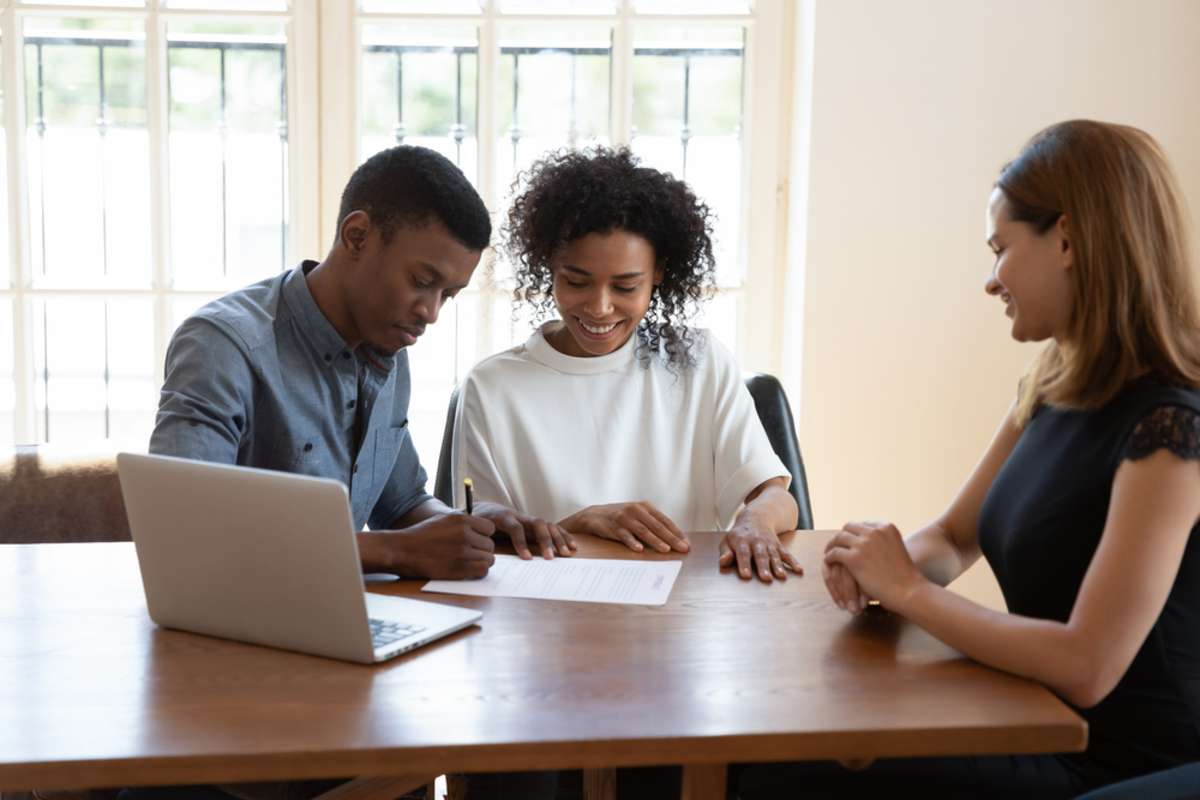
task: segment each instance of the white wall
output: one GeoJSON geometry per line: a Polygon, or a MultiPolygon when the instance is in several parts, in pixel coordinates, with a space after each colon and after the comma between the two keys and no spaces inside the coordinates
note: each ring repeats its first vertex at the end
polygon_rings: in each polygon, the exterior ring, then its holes
{"type": "MultiPolygon", "coordinates": [[[[790,300],[803,303],[800,350],[786,354],[791,395],[799,398],[800,433],[818,527],[838,527],[849,518],[886,518],[909,530],[942,510],[976,461],[1015,393],[1016,383],[1038,346],[1012,343],[1001,304],[982,291],[992,261],[984,242],[984,203],[997,172],[1031,134],[1053,122],[1081,116],[1133,124],[1156,136],[1172,159],[1199,230],[1200,214],[1200,3],[1195,0],[815,0],[797,13],[797,54],[802,92],[806,56],[811,56],[811,95],[796,97],[794,141],[802,143],[792,178],[791,219],[807,226],[807,242],[789,255],[790,300]]],[[[1002,603],[990,575],[978,567],[958,584],[968,594],[991,604],[1002,603]]]]}

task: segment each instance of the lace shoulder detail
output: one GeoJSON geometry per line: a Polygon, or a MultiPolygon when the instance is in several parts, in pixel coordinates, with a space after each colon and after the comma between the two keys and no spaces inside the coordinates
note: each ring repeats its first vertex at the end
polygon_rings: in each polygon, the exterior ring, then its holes
{"type": "Polygon", "coordinates": [[[1200,460],[1200,413],[1190,408],[1179,406],[1160,406],[1141,419],[1135,427],[1125,447],[1124,459],[1139,460],[1165,448],[1184,460],[1200,460]]]}

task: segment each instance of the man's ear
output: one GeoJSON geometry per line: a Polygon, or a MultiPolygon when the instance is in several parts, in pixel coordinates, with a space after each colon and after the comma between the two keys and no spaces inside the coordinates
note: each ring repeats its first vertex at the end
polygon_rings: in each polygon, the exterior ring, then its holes
{"type": "Polygon", "coordinates": [[[347,215],[343,220],[340,232],[341,245],[353,256],[357,257],[362,251],[365,246],[370,230],[371,225],[369,216],[365,211],[357,210],[347,215]]]}
{"type": "Polygon", "coordinates": [[[660,267],[656,267],[653,274],[653,285],[657,286],[661,285],[664,279],[664,270],[660,267]]]}

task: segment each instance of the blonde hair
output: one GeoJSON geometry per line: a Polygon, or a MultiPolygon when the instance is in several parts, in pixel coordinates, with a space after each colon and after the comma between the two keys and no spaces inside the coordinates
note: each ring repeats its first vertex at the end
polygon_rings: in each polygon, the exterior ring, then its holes
{"type": "Polygon", "coordinates": [[[1182,198],[1164,153],[1151,135],[1132,127],[1078,119],[1054,125],[1036,134],[1002,171],[995,184],[1005,196],[1012,220],[1029,223],[1044,234],[1064,215],[1072,253],[1071,309],[1067,335],[1044,348],[1023,380],[1017,407],[1017,423],[1024,425],[1040,403],[1091,409],[1105,404],[1134,378],[1148,371],[1173,384],[1200,386],[1200,310],[1193,282],[1193,268],[1182,198]]]}

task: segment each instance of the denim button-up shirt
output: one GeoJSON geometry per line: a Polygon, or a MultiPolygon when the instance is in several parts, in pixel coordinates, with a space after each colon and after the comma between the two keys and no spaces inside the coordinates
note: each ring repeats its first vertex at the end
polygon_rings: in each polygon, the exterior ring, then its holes
{"type": "Polygon", "coordinates": [[[165,379],[149,452],[212,462],[228,463],[338,479],[348,485],[355,526],[389,529],[410,510],[431,498],[425,490],[426,478],[406,425],[411,386],[406,352],[386,356],[364,345],[352,351],[317,307],[304,278],[316,263],[308,260],[291,271],[231,293],[203,307],[181,325],[166,352],[165,379]]]}

